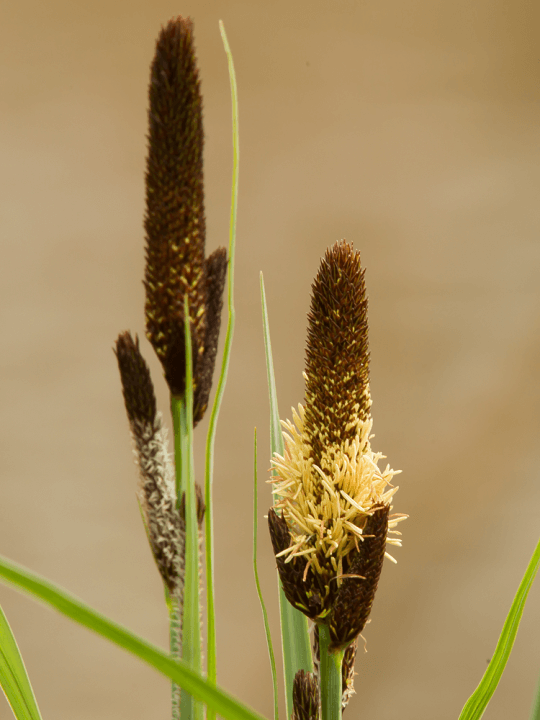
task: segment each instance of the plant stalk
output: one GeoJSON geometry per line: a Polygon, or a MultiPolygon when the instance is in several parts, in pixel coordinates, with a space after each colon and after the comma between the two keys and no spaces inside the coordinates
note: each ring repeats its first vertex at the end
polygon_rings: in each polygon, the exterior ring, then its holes
{"type": "MultiPolygon", "coordinates": [[[[181,628],[182,657],[194,671],[200,674],[202,667],[199,584],[199,547],[195,484],[193,462],[193,371],[191,333],[188,299],[186,295],[184,305],[186,360],[186,391],[183,397],[171,396],[171,409],[173,420],[176,473],[177,499],[180,503],[185,492],[185,558],[184,597],[181,628]]],[[[185,692],[180,696],[180,716],[192,720],[204,720],[204,705],[185,692]]]]}
{"type": "Polygon", "coordinates": [[[330,630],[327,624],[320,624],[318,627],[319,631],[320,653],[320,692],[321,700],[322,720],[341,720],[342,716],[342,664],[344,651],[340,650],[332,652],[329,650],[330,640],[330,630]]]}
{"type": "MultiPolygon", "coordinates": [[[[169,611],[170,654],[173,659],[178,660],[182,659],[182,599],[174,595],[168,595],[167,600],[169,611]]],[[[180,720],[180,706],[181,690],[180,686],[173,681],[171,691],[172,716],[172,720],[180,720]]]]}

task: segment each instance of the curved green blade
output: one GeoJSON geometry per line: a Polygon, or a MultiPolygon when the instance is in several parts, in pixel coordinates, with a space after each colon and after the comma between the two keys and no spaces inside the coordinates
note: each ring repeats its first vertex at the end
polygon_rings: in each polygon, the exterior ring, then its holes
{"type": "Polygon", "coordinates": [[[465,705],[458,720],[480,720],[496,688],[504,670],[512,649],[522,615],[525,603],[531,586],[540,565],[540,541],[539,541],[520,584],[505,622],[493,656],[480,683],[465,705]]]}
{"type": "Polygon", "coordinates": [[[42,720],[27,673],[14,636],[2,608],[0,606],[0,684],[17,720],[42,720]]]}
{"type": "MultiPolygon", "coordinates": [[[[213,501],[212,497],[214,450],[217,422],[226,383],[231,352],[235,321],[234,294],[234,278],[238,192],[239,152],[238,110],[237,86],[233,59],[222,20],[219,25],[228,64],[230,82],[232,113],[233,165],[229,233],[227,298],[228,320],[220,373],[208,428],[205,456],[205,554],[206,576],[207,618],[207,676],[210,681],[216,682],[217,672],[214,579],[213,501]]],[[[207,714],[207,720],[214,720],[215,714],[210,709],[207,714]]]]}
{"type": "Polygon", "coordinates": [[[78,623],[90,629],[138,657],[166,676],[172,679],[196,699],[205,703],[226,720],[265,720],[263,716],[246,706],[190,668],[184,661],[174,661],[167,653],[137,636],[127,629],[93,610],[78,599],[43,578],[0,556],[0,579],[20,590],[32,595],[78,623]]]}
{"type": "Polygon", "coordinates": [[[257,458],[257,433],[255,427],[254,438],[254,508],[253,531],[253,565],[256,587],[262,611],[271,668],[274,703],[274,720],[279,720],[277,675],[276,670],[275,658],[268,616],[260,584],[258,571],[257,556],[258,515],[257,458]]]}
{"type": "MultiPolygon", "coordinates": [[[[286,717],[290,718],[292,709],[292,691],[295,674],[300,668],[313,673],[313,662],[307,617],[289,603],[284,594],[281,582],[278,577],[283,659],[285,680],[286,717]]],[[[277,452],[282,455],[284,451],[284,446],[279,415],[268,319],[263,277],[261,272],[260,280],[261,284],[261,299],[263,319],[263,327],[265,347],[270,405],[270,421],[271,453],[277,452]]]]}

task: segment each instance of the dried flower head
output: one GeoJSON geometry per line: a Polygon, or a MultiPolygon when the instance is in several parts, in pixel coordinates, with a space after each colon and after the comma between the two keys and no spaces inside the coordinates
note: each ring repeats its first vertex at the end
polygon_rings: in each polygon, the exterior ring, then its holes
{"type": "MultiPolygon", "coordinates": [[[[157,567],[169,592],[182,599],[183,595],[185,562],[185,496],[177,503],[174,471],[168,450],[167,433],[163,423],[161,413],[156,410],[156,400],[149,369],[140,351],[138,338],[133,339],[129,331],[119,335],[115,349],[121,377],[124,399],[132,436],[134,453],[140,476],[139,502],[144,519],[148,538],[157,567]]],[[[204,516],[205,508],[201,489],[196,485],[197,517],[200,529],[204,516]]]]}
{"type": "Polygon", "coordinates": [[[306,405],[293,412],[293,422],[284,422],[285,453],[283,457],[276,454],[273,460],[275,505],[269,516],[271,536],[284,590],[290,602],[315,621],[329,623],[333,647],[346,647],[361,631],[369,615],[388,543],[400,545],[400,539],[388,536],[404,516],[390,515],[392,497],[397,490],[392,481],[396,472],[389,467],[380,470],[378,463],[384,456],[371,449],[371,431],[367,305],[364,277],[359,254],[345,241],[328,249],[313,285],[306,355],[306,405]]]}
{"type": "Polygon", "coordinates": [[[167,446],[167,434],[162,421],[161,413],[157,412],[155,396],[148,366],[140,352],[138,338],[133,339],[129,332],[119,334],[115,349],[122,381],[123,393],[133,442],[135,459],[139,467],[140,479],[139,501],[145,521],[149,542],[158,568],[169,591],[174,594],[183,584],[183,560],[180,549],[185,531],[184,524],[176,508],[176,494],[174,474],[167,446]]]}
{"type": "Polygon", "coordinates": [[[203,142],[202,105],[193,39],[193,28],[190,20],[178,17],[169,22],[160,32],[152,65],[149,93],[149,147],[146,178],[146,271],[145,275],[147,336],[161,361],[172,394],[182,396],[185,390],[184,296],[188,295],[193,352],[194,406],[194,423],[202,418],[208,402],[218,342],[223,291],[227,265],[226,251],[222,247],[205,259],[205,228],[203,174],[203,142]]]}

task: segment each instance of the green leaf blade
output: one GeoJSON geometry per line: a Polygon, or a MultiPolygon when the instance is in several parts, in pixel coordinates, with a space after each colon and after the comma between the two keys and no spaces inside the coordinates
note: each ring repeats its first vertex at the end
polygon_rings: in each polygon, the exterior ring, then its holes
{"type": "MultiPolygon", "coordinates": [[[[294,678],[297,671],[302,669],[313,673],[313,662],[307,617],[288,602],[283,591],[282,584],[278,577],[283,660],[285,681],[286,716],[290,718],[292,709],[292,693],[294,678]]],[[[278,407],[274,369],[263,275],[260,276],[263,325],[270,406],[271,452],[272,456],[276,452],[283,456],[284,446],[278,407]]]]}
{"type": "Polygon", "coordinates": [[[274,719],[279,720],[278,701],[278,692],[276,666],[268,616],[260,584],[258,571],[257,558],[258,509],[258,492],[257,483],[258,479],[257,472],[257,434],[255,428],[254,437],[254,509],[253,532],[253,565],[256,587],[262,612],[270,661],[272,678],[274,703],[274,719]]]}
{"type": "Polygon", "coordinates": [[[262,304],[263,326],[267,372],[268,387],[270,406],[270,425],[271,453],[278,452],[281,456],[284,451],[284,445],[277,399],[277,393],[270,336],[269,323],[265,291],[263,275],[261,271],[260,278],[261,304],[262,304]]]}
{"type": "Polygon", "coordinates": [[[265,720],[263,716],[249,708],[193,670],[183,661],[175,661],[165,652],[87,606],[81,601],[43,578],[0,556],[0,577],[3,581],[49,605],[67,617],[95,632],[136,656],[164,675],[177,683],[188,693],[211,708],[226,720],[265,720]]]}
{"type": "Polygon", "coordinates": [[[36,701],[20,652],[11,628],[3,611],[0,606],[0,684],[17,720],[42,720],[36,701]]]}
{"type": "MultiPolygon", "coordinates": [[[[232,55],[223,24],[220,20],[219,25],[228,64],[230,82],[232,111],[233,163],[229,234],[227,296],[228,318],[221,368],[207,433],[205,456],[205,548],[207,615],[207,679],[215,684],[217,677],[214,575],[213,504],[212,496],[214,451],[217,422],[227,379],[235,322],[234,293],[234,279],[238,190],[239,149],[237,85],[232,55]]],[[[209,709],[206,720],[214,720],[215,714],[209,709]]]]}
{"type": "Polygon", "coordinates": [[[458,720],[480,720],[499,682],[508,660],[516,637],[528,593],[540,566],[540,540],[526,570],[507,616],[493,656],[478,686],[466,703],[460,715],[458,720]]]}

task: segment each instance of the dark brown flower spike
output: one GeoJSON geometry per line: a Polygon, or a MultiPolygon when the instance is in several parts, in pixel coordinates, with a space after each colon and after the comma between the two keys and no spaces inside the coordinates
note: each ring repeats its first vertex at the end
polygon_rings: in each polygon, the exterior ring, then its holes
{"type": "Polygon", "coordinates": [[[367,300],[364,276],[359,254],[348,243],[337,243],[327,251],[312,287],[311,307],[308,316],[308,331],[305,375],[306,379],[304,424],[306,438],[310,443],[313,462],[325,470],[331,459],[333,449],[342,447],[345,442],[352,442],[359,433],[360,426],[369,418],[371,403],[369,388],[369,352],[368,345],[367,300]]]}
{"type": "Polygon", "coordinates": [[[293,683],[292,697],[293,703],[293,708],[291,720],[318,720],[319,714],[319,694],[318,683],[313,673],[307,672],[303,670],[299,670],[296,674],[293,683]]]}
{"type": "Polygon", "coordinates": [[[268,515],[271,538],[286,599],[316,623],[329,624],[332,650],[346,648],[362,630],[369,615],[388,543],[400,546],[400,539],[387,536],[405,516],[389,515],[392,497],[397,490],[392,483],[396,471],[377,467],[382,455],[371,450],[371,432],[367,306],[364,276],[359,254],[347,242],[340,242],[327,251],[313,285],[306,354],[306,404],[293,411],[293,422],[284,422],[285,453],[283,457],[276,454],[273,460],[275,505],[268,515]]]}
{"type": "Polygon", "coordinates": [[[152,65],[149,93],[149,149],[147,162],[145,227],[147,239],[145,284],[146,292],[146,333],[161,362],[172,394],[181,397],[185,390],[184,296],[188,294],[193,353],[194,403],[194,423],[201,419],[208,400],[217,348],[222,297],[227,262],[226,251],[222,248],[205,260],[205,225],[203,179],[203,142],[202,103],[193,40],[192,22],[179,16],[168,23],[160,32],[152,65]]]}
{"type": "Polygon", "coordinates": [[[153,384],[151,378],[149,369],[140,352],[138,336],[134,340],[129,332],[124,332],[117,338],[115,352],[121,377],[123,394],[128,417],[131,425],[137,421],[153,423],[156,413],[156,402],[153,384]]]}

